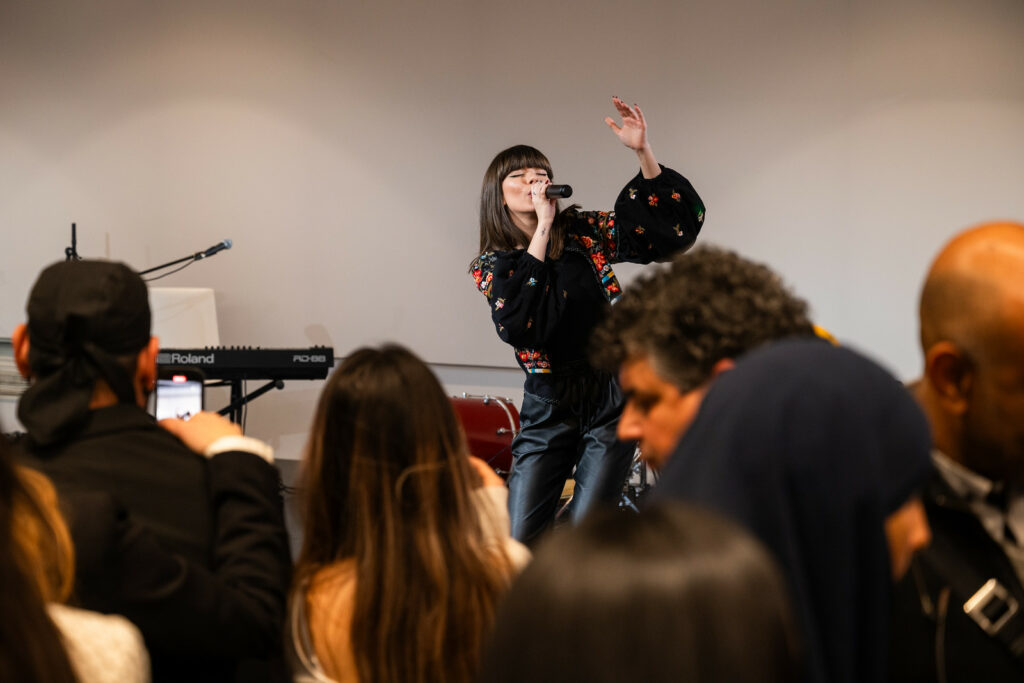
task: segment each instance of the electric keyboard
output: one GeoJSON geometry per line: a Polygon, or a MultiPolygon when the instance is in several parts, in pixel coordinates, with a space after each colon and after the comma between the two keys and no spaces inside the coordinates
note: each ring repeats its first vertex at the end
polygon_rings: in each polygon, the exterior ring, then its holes
{"type": "Polygon", "coordinates": [[[189,349],[160,349],[157,358],[157,366],[185,366],[201,368],[207,379],[229,380],[252,379],[282,380],[289,379],[322,379],[327,377],[334,362],[333,347],[316,346],[302,349],[291,349],[248,347],[212,347],[189,349]]]}

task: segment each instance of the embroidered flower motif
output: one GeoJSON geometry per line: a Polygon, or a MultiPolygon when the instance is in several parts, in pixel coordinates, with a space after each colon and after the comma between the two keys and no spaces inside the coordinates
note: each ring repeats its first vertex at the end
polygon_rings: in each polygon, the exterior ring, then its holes
{"type": "Polygon", "coordinates": [[[641,226],[637,226],[634,230],[637,235],[642,235],[645,233],[645,229],[641,226]]]}
{"type": "Polygon", "coordinates": [[[504,298],[500,298],[496,301],[494,306],[495,310],[498,310],[503,308],[505,304],[505,300],[504,298]]]}
{"type": "Polygon", "coordinates": [[[472,272],[472,276],[477,285],[478,289],[489,299],[491,296],[491,283],[493,276],[493,272],[487,272],[485,277],[483,268],[478,266],[472,272]]]}
{"type": "Polygon", "coordinates": [[[589,216],[591,217],[588,217],[588,224],[593,225],[595,222],[595,218],[594,220],[593,216],[589,216]]]}
{"type": "Polygon", "coordinates": [[[565,290],[563,289],[562,295],[563,293],[563,298],[567,298],[567,290],[565,290]]]}
{"type": "Polygon", "coordinates": [[[588,236],[581,236],[581,241],[586,248],[592,248],[594,243],[592,238],[588,236]]]}
{"type": "Polygon", "coordinates": [[[599,272],[603,271],[607,266],[606,260],[603,253],[597,252],[592,255],[592,260],[595,266],[599,272]]]}
{"type": "Polygon", "coordinates": [[[648,202],[650,206],[655,207],[658,205],[659,198],[653,192],[648,198],[648,202]]]}
{"type": "Polygon", "coordinates": [[[533,323],[533,321],[531,317],[527,322],[526,328],[529,329],[532,327],[533,323]]]}
{"type": "Polygon", "coordinates": [[[499,323],[498,326],[498,330],[499,332],[503,332],[505,329],[505,327],[503,325],[499,323]]]}
{"type": "Polygon", "coordinates": [[[529,286],[536,286],[537,282],[536,278],[532,277],[531,276],[527,282],[528,287],[529,286]]]}
{"type": "Polygon", "coordinates": [[[702,209],[698,210],[697,217],[697,222],[702,223],[704,219],[704,210],[702,209]]]}
{"type": "Polygon", "coordinates": [[[512,277],[514,274],[514,269],[510,269],[508,273],[508,277],[512,277]]]}
{"type": "Polygon", "coordinates": [[[681,201],[681,194],[676,191],[673,191],[672,195],[671,193],[671,198],[676,201],[679,202],[681,201]]]}
{"type": "Polygon", "coordinates": [[[676,232],[677,236],[681,236],[683,235],[683,231],[680,224],[676,224],[674,227],[674,231],[676,232]]]}
{"type": "Polygon", "coordinates": [[[613,282],[608,284],[608,290],[613,293],[617,293],[621,292],[619,287],[616,283],[613,282]]]}
{"type": "Polygon", "coordinates": [[[628,191],[629,199],[635,199],[637,194],[637,190],[633,188],[629,188],[628,191]]]}

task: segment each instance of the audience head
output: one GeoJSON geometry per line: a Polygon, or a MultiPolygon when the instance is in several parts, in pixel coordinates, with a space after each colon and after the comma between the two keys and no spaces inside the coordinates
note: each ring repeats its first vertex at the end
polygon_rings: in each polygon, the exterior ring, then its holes
{"type": "Polygon", "coordinates": [[[920,305],[920,330],[924,361],[924,376],[916,389],[932,423],[936,447],[965,466],[993,480],[1024,484],[1024,297],[1024,225],[1016,223],[992,223],[975,227],[956,236],[945,246],[933,262],[922,291],[920,305]]]}
{"type": "Polygon", "coordinates": [[[655,490],[655,498],[676,498],[708,506],[745,526],[774,552],[789,582],[807,648],[809,681],[880,681],[884,676],[891,581],[908,567],[911,553],[931,539],[918,492],[930,472],[930,444],[927,422],[908,391],[884,369],[853,351],[812,340],[781,342],[750,353],[714,383],[655,490]]]}
{"type": "Polygon", "coordinates": [[[484,634],[490,626],[498,596],[506,586],[510,569],[502,551],[488,544],[470,495],[480,478],[469,463],[465,439],[450,402],[430,368],[402,346],[357,349],[343,361],[328,380],[319,400],[304,466],[305,517],[304,544],[296,571],[300,582],[343,560],[355,560],[357,588],[351,624],[351,642],[362,680],[469,680],[476,670],[484,634]]]}
{"type": "Polygon", "coordinates": [[[632,680],[654,683],[684,680],[694,682],[768,683],[799,680],[796,639],[783,580],[766,549],[738,526],[700,508],[673,504],[653,507],[639,516],[602,510],[573,528],[558,531],[542,545],[503,603],[484,664],[481,680],[490,683],[529,681],[586,681],[596,683],[632,680]]]}
{"type": "Polygon", "coordinates": [[[627,402],[618,428],[620,440],[638,440],[644,458],[655,467],[663,467],[696,412],[711,381],[740,355],[767,342],[793,336],[812,336],[815,331],[808,317],[807,303],[793,295],[771,269],[723,249],[705,245],[676,256],[669,266],[661,268],[633,283],[594,332],[591,344],[595,363],[611,371],[618,371],[627,402]]]}
{"type": "Polygon", "coordinates": [[[69,261],[53,264],[42,272],[33,287],[27,303],[28,322],[17,327],[12,336],[16,363],[24,376],[33,381],[19,403],[19,417],[36,445],[45,446],[67,438],[82,425],[90,409],[119,402],[143,404],[155,381],[157,340],[150,337],[150,311],[146,286],[140,277],[124,264],[104,261],[69,261]]]}
{"type": "Polygon", "coordinates": [[[402,533],[414,527],[436,528],[475,519],[466,496],[477,478],[468,461],[464,437],[451,403],[431,370],[411,352],[397,345],[358,349],[344,360],[328,380],[322,392],[315,415],[305,468],[307,549],[320,563],[360,555],[366,546],[404,544],[402,533]]]}
{"type": "Polygon", "coordinates": [[[57,549],[68,538],[66,529],[49,501],[40,500],[32,487],[41,483],[26,485],[23,473],[13,465],[8,441],[0,434],[0,613],[0,681],[45,681],[72,682],[75,678],[57,629],[46,613],[44,601],[64,599],[70,589],[71,550],[69,540],[63,549],[57,549]],[[39,565],[41,561],[51,561],[58,569],[39,565]],[[63,530],[62,540],[46,533],[60,535],[58,527],[63,530]],[[37,541],[38,547],[25,545],[37,541]]]}

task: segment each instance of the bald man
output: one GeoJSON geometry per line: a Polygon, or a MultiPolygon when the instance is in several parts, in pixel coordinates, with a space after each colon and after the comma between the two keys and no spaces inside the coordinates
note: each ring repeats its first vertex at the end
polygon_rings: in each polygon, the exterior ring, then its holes
{"type": "Polygon", "coordinates": [[[893,681],[1024,681],[1024,448],[1024,224],[994,222],[965,231],[950,241],[934,260],[921,293],[920,329],[924,360],[924,374],[913,390],[931,422],[936,472],[923,495],[933,534],[932,546],[915,559],[910,573],[897,587],[892,665],[893,681]]]}

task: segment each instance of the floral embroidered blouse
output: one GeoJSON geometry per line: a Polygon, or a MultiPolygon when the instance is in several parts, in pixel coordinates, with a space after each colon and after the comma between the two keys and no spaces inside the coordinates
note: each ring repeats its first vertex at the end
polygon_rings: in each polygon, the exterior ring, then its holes
{"type": "Polygon", "coordinates": [[[561,258],[540,261],[523,249],[483,253],[474,261],[470,269],[479,290],[486,296],[497,333],[501,339],[514,347],[517,361],[527,374],[527,391],[545,375],[569,371],[585,363],[587,343],[591,332],[621,292],[611,264],[619,262],[647,263],[668,257],[693,245],[704,221],[705,206],[689,181],[672,169],[665,168],[652,180],[638,174],[620,192],[613,212],[566,209],[560,218],[567,221],[567,240],[561,258]]]}

